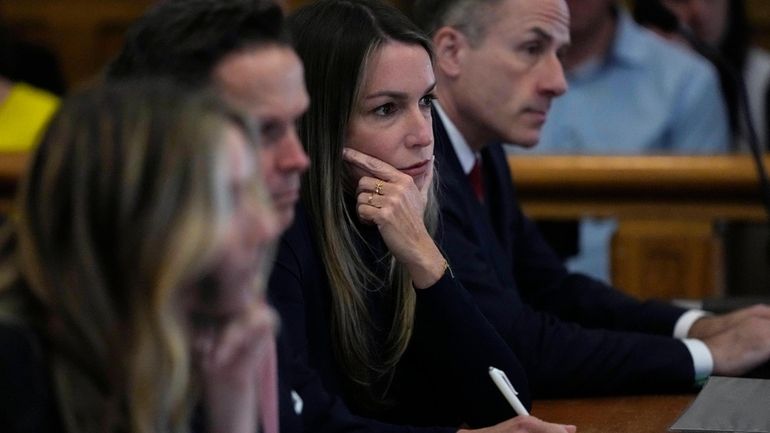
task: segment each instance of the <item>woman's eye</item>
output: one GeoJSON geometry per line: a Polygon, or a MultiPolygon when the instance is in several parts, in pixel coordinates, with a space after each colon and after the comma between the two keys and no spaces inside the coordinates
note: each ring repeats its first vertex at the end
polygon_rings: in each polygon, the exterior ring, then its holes
{"type": "Polygon", "coordinates": [[[432,107],[433,103],[434,102],[436,98],[434,95],[431,94],[423,96],[420,100],[420,105],[424,107],[428,107],[428,108],[432,107]]]}
{"type": "Polygon", "coordinates": [[[396,110],[395,104],[391,103],[387,103],[380,106],[374,109],[374,113],[377,115],[382,116],[388,116],[394,113],[396,110]]]}

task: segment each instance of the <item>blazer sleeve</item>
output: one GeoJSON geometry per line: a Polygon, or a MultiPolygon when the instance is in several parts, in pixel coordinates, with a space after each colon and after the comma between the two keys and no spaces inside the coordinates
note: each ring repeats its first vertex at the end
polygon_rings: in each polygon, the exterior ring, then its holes
{"type": "Polygon", "coordinates": [[[633,331],[671,336],[676,322],[686,310],[661,301],[641,301],[597,280],[578,273],[570,273],[544,239],[534,223],[524,215],[519,205],[504,153],[498,144],[488,149],[488,156],[496,170],[502,218],[500,224],[505,232],[501,236],[504,248],[510,259],[509,265],[516,280],[516,284],[523,299],[535,309],[549,312],[566,320],[574,321],[588,327],[598,327],[617,330],[633,331]]]}
{"type": "MultiPolygon", "coordinates": [[[[533,395],[538,397],[643,392],[690,391],[694,383],[692,360],[684,344],[672,338],[638,333],[590,329],[560,319],[549,313],[536,311],[519,297],[516,285],[535,284],[554,284],[557,289],[576,289],[563,268],[537,256],[551,254],[548,250],[538,250],[538,245],[522,246],[524,238],[516,242],[516,248],[523,248],[515,256],[520,260],[529,260],[536,269],[526,269],[532,276],[521,277],[520,272],[512,272],[503,264],[497,265],[491,261],[488,249],[493,246],[479,242],[477,230],[467,224],[468,216],[458,212],[457,203],[444,207],[443,212],[445,245],[451,259],[456,277],[460,279],[481,310],[513,350],[526,369],[533,395]]],[[[556,296],[563,296],[566,300],[573,296],[552,288],[556,296]]],[[[527,266],[515,262],[512,266],[527,266]]]]}
{"type": "Polygon", "coordinates": [[[585,326],[672,336],[676,322],[686,310],[665,302],[654,300],[641,301],[600,281],[579,273],[570,273],[553,253],[545,242],[534,224],[517,208],[518,217],[512,224],[513,237],[517,240],[512,266],[524,299],[534,308],[552,313],[566,320],[574,321],[585,326]]]}
{"type": "Polygon", "coordinates": [[[460,421],[474,427],[481,427],[495,424],[515,416],[516,414],[489,377],[489,367],[495,367],[504,371],[517,392],[520,399],[527,408],[531,407],[529,384],[523,367],[506,343],[483,315],[468,292],[449,270],[434,286],[417,291],[417,308],[412,343],[423,375],[427,375],[434,383],[429,385],[435,394],[452,396],[452,401],[436,410],[446,412],[448,407],[457,407],[457,412],[465,416],[460,421]]]}
{"type": "Polygon", "coordinates": [[[683,343],[673,338],[627,331],[633,329],[669,334],[681,311],[670,307],[638,302],[584,277],[568,273],[528,219],[522,213],[517,202],[507,161],[500,145],[489,145],[483,151],[488,212],[477,201],[441,122],[434,118],[437,160],[440,170],[440,197],[444,247],[456,276],[470,293],[479,308],[512,349],[527,372],[532,395],[538,397],[643,392],[690,391],[694,384],[693,364],[689,352],[683,343]],[[614,328],[624,331],[593,329],[601,327],[614,328]]]}

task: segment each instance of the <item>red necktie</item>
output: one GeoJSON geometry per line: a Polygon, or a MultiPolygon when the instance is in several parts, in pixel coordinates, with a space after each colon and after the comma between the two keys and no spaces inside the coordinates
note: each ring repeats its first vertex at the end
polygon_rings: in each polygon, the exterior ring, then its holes
{"type": "Polygon", "coordinates": [[[471,185],[478,200],[483,203],[484,201],[484,188],[482,172],[481,167],[481,160],[477,157],[471,170],[468,174],[468,178],[471,185]]]}

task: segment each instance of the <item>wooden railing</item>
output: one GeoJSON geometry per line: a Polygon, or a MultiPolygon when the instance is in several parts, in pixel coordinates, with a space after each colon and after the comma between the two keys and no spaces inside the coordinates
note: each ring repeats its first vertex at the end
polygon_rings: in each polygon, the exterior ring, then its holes
{"type": "MultiPolygon", "coordinates": [[[[731,220],[764,222],[766,218],[760,199],[758,183],[753,163],[748,156],[680,157],[523,156],[517,155],[508,159],[524,210],[531,217],[537,219],[572,219],[587,216],[611,216],[619,218],[619,229],[613,241],[611,266],[613,283],[631,293],[644,298],[699,298],[715,296],[723,292],[723,262],[721,240],[714,228],[717,222],[731,220]]],[[[0,154],[0,213],[8,213],[17,182],[26,167],[28,158],[25,154],[0,154]]]]}
{"type": "Polygon", "coordinates": [[[714,229],[715,223],[726,220],[763,221],[767,219],[760,200],[759,184],[753,161],[747,156],[529,156],[515,155],[508,159],[525,213],[535,219],[572,219],[588,216],[610,216],[619,218],[619,227],[612,244],[611,271],[613,284],[642,298],[700,298],[720,295],[723,291],[723,258],[721,240],[714,229]]]}

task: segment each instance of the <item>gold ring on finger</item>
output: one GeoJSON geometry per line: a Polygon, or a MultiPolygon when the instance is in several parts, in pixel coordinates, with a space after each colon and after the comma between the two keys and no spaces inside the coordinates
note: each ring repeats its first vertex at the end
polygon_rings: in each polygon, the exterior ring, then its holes
{"type": "Polygon", "coordinates": [[[382,187],[384,183],[384,181],[382,180],[378,180],[378,182],[375,188],[375,193],[378,195],[383,195],[382,191],[382,187]]]}

